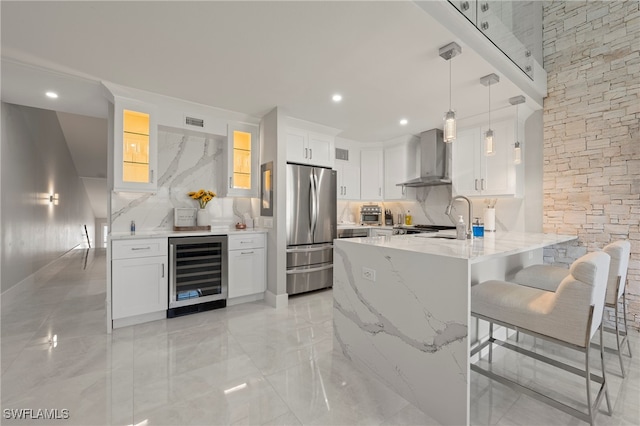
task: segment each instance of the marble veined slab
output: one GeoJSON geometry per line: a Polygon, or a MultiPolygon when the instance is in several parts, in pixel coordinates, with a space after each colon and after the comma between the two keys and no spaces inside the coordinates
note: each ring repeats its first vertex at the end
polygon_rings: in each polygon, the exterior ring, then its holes
{"type": "Polygon", "coordinates": [[[336,240],[334,244],[334,330],[335,346],[362,369],[376,376],[423,411],[443,424],[468,424],[468,386],[468,294],[469,268],[467,259],[444,256],[428,256],[417,251],[413,252],[379,245],[363,243],[357,244],[336,240]]]}

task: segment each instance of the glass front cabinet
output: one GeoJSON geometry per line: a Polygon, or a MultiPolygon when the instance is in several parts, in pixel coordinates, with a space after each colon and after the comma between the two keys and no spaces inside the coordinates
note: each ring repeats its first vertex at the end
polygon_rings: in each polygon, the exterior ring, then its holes
{"type": "Polygon", "coordinates": [[[123,98],[116,98],[114,105],[114,191],[153,192],[157,191],[157,122],[155,106],[123,98]]]}
{"type": "Polygon", "coordinates": [[[258,197],[259,175],[259,145],[258,126],[244,123],[230,123],[228,126],[228,137],[227,182],[226,195],[232,196],[258,197]]]}

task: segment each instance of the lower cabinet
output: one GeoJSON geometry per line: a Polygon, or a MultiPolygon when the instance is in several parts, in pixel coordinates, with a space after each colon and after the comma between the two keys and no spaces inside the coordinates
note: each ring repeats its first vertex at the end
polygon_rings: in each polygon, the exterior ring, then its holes
{"type": "Polygon", "coordinates": [[[265,238],[265,234],[250,234],[246,235],[228,235],[228,295],[229,299],[244,296],[262,293],[266,290],[266,269],[265,238]]]}
{"type": "Polygon", "coordinates": [[[166,312],[168,305],[168,271],[167,238],[156,238],[145,240],[120,240],[112,242],[112,319],[117,320],[130,317],[158,312],[166,312]]]}

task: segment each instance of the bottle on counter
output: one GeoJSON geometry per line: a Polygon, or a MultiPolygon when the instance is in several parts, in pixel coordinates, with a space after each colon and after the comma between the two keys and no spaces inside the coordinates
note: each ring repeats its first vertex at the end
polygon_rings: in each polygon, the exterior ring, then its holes
{"type": "Polygon", "coordinates": [[[131,235],[135,235],[136,225],[135,226],[135,222],[136,221],[132,220],[130,226],[130,231],[131,235]]]}
{"type": "Polygon", "coordinates": [[[459,219],[456,225],[456,238],[459,240],[465,240],[466,238],[466,226],[462,215],[459,215],[459,219]]]}
{"type": "Polygon", "coordinates": [[[412,225],[412,214],[411,216],[409,209],[405,217],[405,225],[409,226],[412,225]]]}
{"type": "Polygon", "coordinates": [[[475,216],[474,221],[472,228],[473,232],[473,236],[474,238],[479,237],[483,237],[484,235],[484,225],[480,223],[480,218],[475,216]]]}

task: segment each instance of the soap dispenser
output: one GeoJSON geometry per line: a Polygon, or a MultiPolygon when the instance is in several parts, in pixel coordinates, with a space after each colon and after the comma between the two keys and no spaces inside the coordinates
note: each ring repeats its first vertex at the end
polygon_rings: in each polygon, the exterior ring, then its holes
{"type": "Polygon", "coordinates": [[[456,225],[456,238],[459,240],[466,240],[466,226],[462,215],[459,215],[459,217],[458,221],[456,225]]]}

